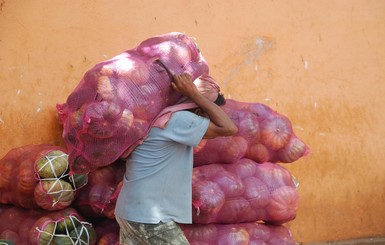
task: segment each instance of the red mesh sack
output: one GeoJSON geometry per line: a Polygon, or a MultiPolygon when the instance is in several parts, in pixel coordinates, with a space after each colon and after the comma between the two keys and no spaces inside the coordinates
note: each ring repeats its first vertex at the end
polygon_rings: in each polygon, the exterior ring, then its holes
{"type": "Polygon", "coordinates": [[[249,159],[244,158],[233,164],[212,164],[193,168],[193,175],[192,193],[193,203],[193,223],[199,224],[218,223],[233,223],[263,221],[267,223],[280,224],[293,220],[295,217],[298,206],[299,196],[297,190],[297,184],[294,178],[288,170],[278,164],[270,163],[259,164],[249,159]]]}
{"type": "Polygon", "coordinates": [[[68,172],[68,155],[63,147],[45,144],[39,145],[28,145],[10,150],[0,161],[0,203],[5,204],[12,204],[16,206],[27,208],[40,208],[48,210],[59,210],[68,207],[74,199],[76,190],[87,184],[87,175],[70,175],[68,172]]]}
{"type": "Polygon", "coordinates": [[[120,192],[123,182],[123,178],[125,171],[125,162],[118,160],[110,165],[96,169],[88,174],[88,184],[77,192],[77,197],[74,202],[74,206],[85,218],[96,218],[105,217],[111,219],[115,219],[114,211],[118,195],[120,192]]]}
{"type": "Polygon", "coordinates": [[[81,81],[63,104],[58,104],[57,108],[63,127],[63,137],[68,149],[70,168],[74,173],[87,173],[99,167],[109,165],[123,155],[127,155],[146,135],[152,121],[161,110],[168,106],[173,105],[183,96],[171,88],[170,84],[172,78],[169,74],[189,73],[195,79],[204,74],[208,74],[208,66],[192,39],[181,33],[169,33],[164,35],[153,37],[140,43],[136,48],[124,52],[109,60],[101,62],[86,72],[81,81]]]}
{"type": "Polygon", "coordinates": [[[238,131],[236,135],[231,137],[222,137],[206,140],[195,150],[194,157],[194,166],[199,166],[214,163],[232,163],[244,157],[251,159],[259,163],[268,162],[272,162],[291,163],[307,155],[310,151],[307,145],[295,135],[290,120],[283,115],[260,103],[251,103],[243,102],[227,99],[225,104],[222,108],[238,127],[238,131]]]}
{"type": "Polygon", "coordinates": [[[191,245],[246,245],[250,244],[265,245],[295,245],[296,243],[289,229],[284,226],[274,226],[258,223],[245,223],[241,224],[217,224],[199,225],[195,224],[191,225],[182,225],[182,229],[186,237],[191,245]]]}
{"type": "Polygon", "coordinates": [[[19,245],[27,245],[66,244],[94,244],[96,239],[95,235],[95,231],[91,224],[87,222],[78,214],[76,210],[69,208],[58,211],[46,211],[39,209],[25,209],[13,206],[0,205],[0,212],[0,236],[8,239],[19,245]]]}

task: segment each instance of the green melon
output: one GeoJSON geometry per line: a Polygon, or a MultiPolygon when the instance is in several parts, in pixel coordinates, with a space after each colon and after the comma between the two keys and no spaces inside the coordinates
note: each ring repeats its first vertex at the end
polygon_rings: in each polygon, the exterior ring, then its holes
{"type": "Polygon", "coordinates": [[[69,180],[72,185],[74,189],[75,190],[76,190],[84,186],[88,183],[88,174],[74,174],[70,176],[69,175],[69,180]]]}
{"type": "Polygon", "coordinates": [[[55,236],[54,239],[54,243],[52,244],[59,245],[69,245],[78,244],[73,239],[68,236],[62,235],[64,236],[55,236]]]}
{"type": "Polygon", "coordinates": [[[95,231],[91,224],[86,223],[82,223],[82,224],[78,226],[73,230],[70,233],[70,237],[73,239],[77,239],[80,245],[81,244],[93,244],[95,237],[96,236],[95,231]]]}
{"type": "Polygon", "coordinates": [[[77,217],[73,216],[67,216],[69,217],[65,217],[64,219],[57,222],[56,233],[57,234],[66,234],[68,235],[70,231],[71,231],[77,226],[81,224],[81,223],[77,217]]]}
{"type": "Polygon", "coordinates": [[[43,157],[39,159],[36,163],[36,168],[37,172],[41,178],[57,178],[62,176],[68,169],[68,155],[62,151],[58,150],[53,150],[48,153],[43,157]]]}

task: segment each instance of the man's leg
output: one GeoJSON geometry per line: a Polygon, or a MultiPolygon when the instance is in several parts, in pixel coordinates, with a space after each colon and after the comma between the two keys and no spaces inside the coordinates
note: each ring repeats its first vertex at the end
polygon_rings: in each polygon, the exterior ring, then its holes
{"type": "Polygon", "coordinates": [[[116,217],[117,220],[120,226],[120,244],[123,245],[173,245],[188,245],[189,243],[179,225],[174,222],[161,223],[157,224],[145,224],[127,221],[116,217]]]}

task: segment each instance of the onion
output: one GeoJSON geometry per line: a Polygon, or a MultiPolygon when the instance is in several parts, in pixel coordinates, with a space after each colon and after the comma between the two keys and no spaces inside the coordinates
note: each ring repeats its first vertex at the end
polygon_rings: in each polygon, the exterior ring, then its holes
{"type": "MultiPolygon", "coordinates": [[[[252,210],[249,203],[246,199],[242,198],[239,198],[231,200],[233,199],[226,200],[223,206],[219,212],[215,220],[219,223],[239,223],[240,218],[242,217],[244,213],[248,213],[252,210]]],[[[254,217],[249,216],[249,219],[252,219],[254,217]]],[[[250,220],[244,220],[245,222],[248,221],[252,221],[250,220]]]]}
{"type": "Polygon", "coordinates": [[[245,138],[249,144],[257,143],[260,139],[260,129],[259,124],[256,118],[250,114],[245,113],[240,119],[238,125],[238,130],[237,135],[245,138]]]}
{"type": "Polygon", "coordinates": [[[243,179],[247,177],[254,176],[256,169],[256,162],[246,158],[242,158],[234,164],[225,165],[226,168],[229,172],[234,173],[240,178],[243,179]]]}
{"type": "Polygon", "coordinates": [[[295,161],[309,153],[308,152],[308,148],[305,143],[298,138],[294,136],[292,136],[290,140],[286,146],[279,151],[279,160],[282,162],[286,163],[290,163],[295,161]]]}
{"type": "Polygon", "coordinates": [[[203,242],[211,244],[215,243],[217,240],[217,229],[215,225],[214,224],[200,225],[194,224],[196,225],[186,225],[182,226],[183,231],[186,237],[189,241],[198,242],[203,242]]]}
{"type": "Polygon", "coordinates": [[[256,209],[265,207],[269,202],[270,197],[270,193],[268,188],[267,187],[260,179],[253,177],[249,177],[243,180],[243,181],[245,185],[245,191],[246,189],[244,196],[249,202],[252,208],[256,208],[256,209]]]}
{"type": "Polygon", "coordinates": [[[204,214],[204,213],[215,214],[221,209],[225,201],[225,195],[218,185],[211,181],[203,180],[194,184],[192,188],[192,198],[193,206],[197,209],[199,208],[200,212],[204,214]]]}
{"type": "Polygon", "coordinates": [[[290,121],[285,117],[277,115],[273,117],[262,121],[261,124],[261,143],[273,150],[277,150],[282,148],[287,144],[292,134],[292,130],[290,121]]]}
{"type": "Polygon", "coordinates": [[[230,228],[221,230],[218,236],[218,244],[225,245],[248,245],[249,243],[250,238],[248,232],[243,228],[238,228],[232,227],[230,228]]]}
{"type": "Polygon", "coordinates": [[[262,163],[270,161],[271,158],[270,153],[266,146],[262,145],[264,144],[257,143],[249,146],[245,156],[246,157],[255,161],[255,162],[262,163]]]}
{"type": "Polygon", "coordinates": [[[269,221],[276,223],[281,223],[289,221],[295,218],[296,214],[296,211],[298,207],[298,201],[299,197],[297,192],[295,188],[288,186],[284,186],[277,189],[272,193],[270,201],[266,209],[269,215],[269,221]]]}
{"type": "Polygon", "coordinates": [[[245,190],[245,186],[243,184],[241,179],[237,176],[227,171],[225,171],[217,173],[217,175],[213,177],[213,181],[219,185],[221,189],[225,194],[226,198],[233,197],[241,196],[245,190]]]}
{"type": "Polygon", "coordinates": [[[294,183],[293,182],[291,173],[288,170],[281,166],[277,164],[271,163],[264,163],[259,165],[258,165],[255,176],[265,183],[266,186],[271,189],[276,189],[283,186],[290,186],[294,187],[294,183]]]}

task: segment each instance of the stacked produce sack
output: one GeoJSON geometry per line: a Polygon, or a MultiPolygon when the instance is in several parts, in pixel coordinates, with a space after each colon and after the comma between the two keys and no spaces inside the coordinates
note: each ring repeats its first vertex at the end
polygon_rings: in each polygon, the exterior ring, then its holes
{"type": "Polygon", "coordinates": [[[90,223],[86,222],[74,209],[68,208],[58,211],[47,211],[39,209],[25,209],[13,206],[1,204],[0,207],[0,236],[4,241],[8,241],[18,245],[25,245],[36,244],[40,245],[57,244],[95,244],[96,238],[95,230],[90,223]]]}
{"type": "Polygon", "coordinates": [[[97,168],[111,164],[121,157],[129,154],[132,150],[147,134],[152,121],[163,108],[173,105],[183,96],[171,88],[170,84],[172,80],[171,74],[189,73],[194,80],[200,76],[208,73],[208,66],[193,40],[185,34],[175,32],[147,39],[134,48],[126,51],[109,60],[101,62],[86,72],[79,84],[68,97],[65,103],[56,105],[63,125],[63,138],[67,146],[71,171],[75,173],[87,173],[97,168]]]}
{"type": "Polygon", "coordinates": [[[39,208],[52,211],[59,210],[69,207],[72,203],[75,197],[75,191],[83,186],[87,183],[87,175],[77,174],[69,174],[68,163],[68,158],[66,151],[63,147],[46,144],[39,145],[28,145],[10,150],[0,161],[0,204],[11,204],[19,207],[28,208],[39,208]]]}
{"type": "Polygon", "coordinates": [[[267,106],[259,103],[247,103],[228,99],[222,108],[236,124],[238,128],[237,134],[230,137],[220,137],[208,140],[203,140],[194,151],[193,190],[193,225],[184,226],[185,234],[191,244],[252,244],[289,245],[296,244],[291,234],[284,224],[295,219],[299,201],[299,196],[297,191],[298,183],[295,177],[285,168],[277,163],[291,163],[309,154],[309,147],[295,135],[290,120],[267,106]]]}

